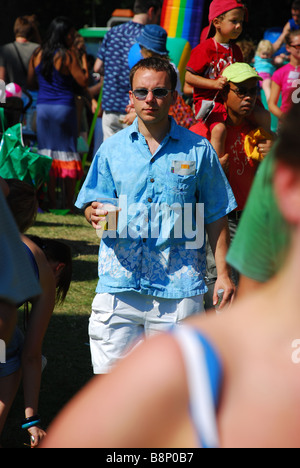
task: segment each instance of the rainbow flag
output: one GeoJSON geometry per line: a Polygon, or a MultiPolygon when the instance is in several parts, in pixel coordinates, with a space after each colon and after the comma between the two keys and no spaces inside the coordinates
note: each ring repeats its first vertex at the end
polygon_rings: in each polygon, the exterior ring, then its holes
{"type": "Polygon", "coordinates": [[[161,21],[161,26],[168,32],[168,36],[171,37],[183,38],[189,41],[192,48],[196,47],[199,43],[202,26],[203,13],[205,0],[164,0],[161,21]]]}

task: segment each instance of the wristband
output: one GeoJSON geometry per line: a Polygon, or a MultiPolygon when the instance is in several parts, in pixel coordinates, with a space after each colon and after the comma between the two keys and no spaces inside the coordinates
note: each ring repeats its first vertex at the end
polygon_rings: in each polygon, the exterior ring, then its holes
{"type": "Polygon", "coordinates": [[[30,417],[23,420],[21,427],[24,430],[28,429],[32,427],[37,426],[41,423],[41,420],[39,416],[37,414],[36,416],[30,417]]]}

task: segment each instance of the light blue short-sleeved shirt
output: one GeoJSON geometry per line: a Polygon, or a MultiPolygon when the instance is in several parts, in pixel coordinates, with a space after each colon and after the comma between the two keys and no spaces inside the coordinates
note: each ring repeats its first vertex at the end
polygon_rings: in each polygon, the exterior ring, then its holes
{"type": "Polygon", "coordinates": [[[133,291],[159,297],[176,299],[204,294],[207,290],[204,280],[206,265],[204,226],[225,216],[236,208],[235,198],[215,152],[208,140],[178,125],[171,118],[171,129],[153,156],[150,151],[144,136],[138,131],[138,123],[137,118],[133,124],[105,141],[96,155],[75,205],[81,209],[101,197],[119,198],[122,211],[120,212],[117,232],[105,233],[100,245],[98,271],[99,279],[96,293],[133,291]]]}

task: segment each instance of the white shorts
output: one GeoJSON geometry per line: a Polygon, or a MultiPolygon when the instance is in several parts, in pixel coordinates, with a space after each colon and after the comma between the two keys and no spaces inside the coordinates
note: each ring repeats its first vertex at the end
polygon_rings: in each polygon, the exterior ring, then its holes
{"type": "Polygon", "coordinates": [[[125,292],[117,294],[97,294],[92,305],[92,312],[89,323],[89,331],[92,363],[95,374],[103,374],[109,372],[119,359],[123,357],[141,342],[144,338],[166,330],[192,315],[204,312],[203,295],[182,299],[164,299],[132,292],[125,292]]]}

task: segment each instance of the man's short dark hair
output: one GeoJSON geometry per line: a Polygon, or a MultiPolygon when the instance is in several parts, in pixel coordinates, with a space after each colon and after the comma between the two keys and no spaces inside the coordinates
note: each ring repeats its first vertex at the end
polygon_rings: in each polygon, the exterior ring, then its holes
{"type": "Polygon", "coordinates": [[[162,8],[162,0],[136,0],[133,8],[134,14],[138,14],[147,13],[152,6],[155,10],[155,12],[162,8]]]}
{"type": "Polygon", "coordinates": [[[171,83],[171,87],[172,91],[175,91],[177,84],[177,74],[174,68],[167,59],[159,58],[155,57],[151,57],[142,60],[137,63],[131,70],[130,75],[130,80],[131,88],[132,90],[133,79],[135,74],[139,69],[143,69],[152,70],[159,72],[166,72],[168,75],[171,83]]]}
{"type": "Polygon", "coordinates": [[[14,33],[16,38],[21,37],[31,41],[32,37],[36,34],[36,31],[35,16],[30,16],[26,15],[28,16],[21,16],[16,19],[14,25],[14,33]]]}
{"type": "Polygon", "coordinates": [[[294,0],[291,7],[291,10],[300,10],[300,0],[294,0]]]}

